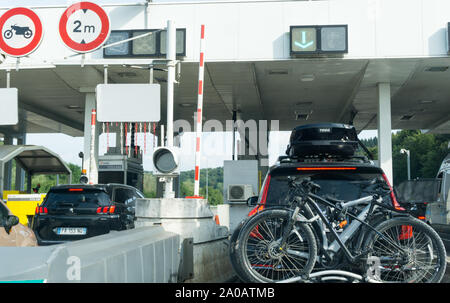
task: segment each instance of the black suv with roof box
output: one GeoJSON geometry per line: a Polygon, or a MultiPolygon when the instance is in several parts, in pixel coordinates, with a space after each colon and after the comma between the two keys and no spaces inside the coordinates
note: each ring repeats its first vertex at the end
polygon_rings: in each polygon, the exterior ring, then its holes
{"type": "MultiPolygon", "coordinates": [[[[247,203],[255,206],[247,216],[250,217],[263,209],[287,203],[285,201],[288,191],[288,178],[308,177],[321,188],[317,194],[324,197],[344,201],[355,200],[372,193],[376,184],[369,182],[378,179],[391,187],[387,178],[382,169],[376,166],[365,156],[356,155],[358,146],[362,148],[368,156],[372,157],[370,153],[358,139],[354,127],[345,124],[326,123],[307,125],[296,127],[291,134],[290,141],[286,152],[287,156],[279,157],[277,164],[270,168],[263,183],[259,197],[251,197],[247,203]]],[[[240,230],[247,220],[243,220],[236,228],[230,240],[230,256],[235,272],[239,275],[240,270],[234,261],[235,245],[240,230]]],[[[397,201],[393,191],[391,191],[390,195],[384,198],[384,202],[398,209],[403,209],[397,201]]],[[[380,221],[384,219],[379,217],[380,221]]]]}
{"type": "Polygon", "coordinates": [[[65,185],[55,186],[50,189],[42,204],[36,208],[36,213],[32,224],[32,228],[35,233],[39,245],[43,245],[56,244],[68,241],[78,240],[108,233],[112,230],[122,230],[134,228],[135,212],[135,199],[145,197],[140,191],[130,186],[119,184],[93,185],[84,185],[65,185]]]}

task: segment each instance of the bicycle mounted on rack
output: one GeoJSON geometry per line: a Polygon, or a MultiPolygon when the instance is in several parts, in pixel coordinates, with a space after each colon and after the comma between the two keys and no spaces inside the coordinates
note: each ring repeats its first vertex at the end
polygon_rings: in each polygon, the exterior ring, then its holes
{"type": "Polygon", "coordinates": [[[403,210],[395,208],[382,202],[382,196],[390,194],[390,188],[378,180],[373,180],[366,185],[377,184],[377,189],[367,196],[351,201],[346,202],[328,197],[322,197],[317,194],[321,187],[307,178],[299,180],[289,178],[289,191],[286,204],[266,209],[253,216],[241,229],[237,242],[237,262],[243,270],[247,280],[251,282],[294,282],[339,280],[373,282],[439,282],[444,275],[446,263],[446,253],[441,239],[428,225],[412,217],[403,210]]]}

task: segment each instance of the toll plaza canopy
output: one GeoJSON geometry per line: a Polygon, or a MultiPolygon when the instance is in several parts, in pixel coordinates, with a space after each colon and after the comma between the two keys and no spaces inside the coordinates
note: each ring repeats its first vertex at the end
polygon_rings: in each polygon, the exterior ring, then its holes
{"type": "MultiPolygon", "coordinates": [[[[69,184],[71,178],[72,172],[68,166],[64,162],[57,154],[42,146],[26,145],[2,145],[0,148],[0,192],[3,192],[4,176],[5,164],[14,159],[18,165],[28,173],[28,177],[34,174],[69,174],[69,184]]],[[[31,185],[29,185],[30,189],[31,185]]]]}
{"type": "MultiPolygon", "coordinates": [[[[450,20],[450,2],[445,0],[425,1],[420,0],[402,1],[377,0],[371,1],[348,0],[320,1],[172,2],[168,3],[140,2],[125,4],[100,4],[109,16],[112,30],[108,44],[142,34],[141,30],[164,29],[169,19],[174,21],[183,42],[177,59],[181,61],[181,69],[175,91],[174,118],[192,121],[197,99],[200,26],[205,23],[205,63],[204,112],[205,119],[230,120],[234,111],[239,111],[243,120],[252,119],[280,120],[280,130],[290,130],[299,124],[321,122],[353,122],[358,131],[377,128],[379,94],[378,83],[389,83],[392,129],[425,129],[438,133],[450,132],[450,87],[447,82],[450,76],[447,31],[450,20]],[[336,53],[300,52],[319,46],[318,36],[311,36],[311,26],[345,25],[347,32],[346,51],[336,53]],[[295,35],[297,41],[291,41],[290,28],[295,26],[308,27],[295,35]]],[[[6,70],[11,70],[11,86],[19,88],[19,123],[14,126],[1,126],[0,133],[13,135],[27,133],[58,132],[81,137],[85,131],[86,94],[94,93],[97,85],[104,82],[104,65],[108,66],[107,83],[149,83],[148,66],[156,59],[164,58],[164,35],[139,39],[107,49],[99,49],[83,56],[77,55],[63,44],[58,28],[59,21],[67,6],[63,4],[44,7],[31,7],[40,17],[44,30],[44,37],[38,49],[27,57],[18,60],[9,57],[0,64],[0,83],[6,83],[6,70]],[[155,50],[151,44],[154,38],[160,40],[155,50]]],[[[161,85],[161,123],[164,125],[167,73],[160,68],[154,70],[154,80],[161,85]]],[[[10,8],[2,7],[0,15],[10,8]]],[[[330,32],[338,37],[346,35],[330,32]]],[[[330,40],[326,47],[334,47],[330,40]]],[[[86,25],[83,30],[94,30],[86,25]]]]}

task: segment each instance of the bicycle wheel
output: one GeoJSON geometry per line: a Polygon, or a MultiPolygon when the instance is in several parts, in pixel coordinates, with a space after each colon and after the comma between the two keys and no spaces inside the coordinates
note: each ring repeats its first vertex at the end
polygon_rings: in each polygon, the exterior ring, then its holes
{"type": "Polygon", "coordinates": [[[274,282],[302,275],[306,275],[310,273],[314,266],[317,253],[317,247],[315,238],[309,226],[303,223],[296,223],[289,233],[285,246],[280,250],[279,247],[285,229],[290,219],[291,214],[288,210],[275,209],[263,211],[252,218],[243,226],[236,243],[236,261],[244,277],[243,278],[249,282],[274,282]]]}
{"type": "Polygon", "coordinates": [[[446,251],[443,242],[437,233],[429,226],[425,223],[412,217],[397,217],[380,223],[375,229],[381,234],[373,232],[367,237],[363,247],[369,252],[368,258],[370,258],[375,266],[370,268],[368,264],[363,265],[365,272],[375,274],[375,278],[384,282],[401,283],[438,283],[442,280],[446,267],[446,251]],[[402,252],[391,243],[393,243],[402,248],[402,252]],[[380,234],[389,239],[389,241],[380,236],[380,234]]]}
{"type": "Polygon", "coordinates": [[[237,262],[237,243],[239,234],[242,228],[246,222],[246,220],[242,220],[237,226],[234,231],[230,238],[230,240],[229,255],[231,264],[237,276],[241,281],[245,281],[246,277],[246,276],[243,272],[243,270],[237,262]]]}

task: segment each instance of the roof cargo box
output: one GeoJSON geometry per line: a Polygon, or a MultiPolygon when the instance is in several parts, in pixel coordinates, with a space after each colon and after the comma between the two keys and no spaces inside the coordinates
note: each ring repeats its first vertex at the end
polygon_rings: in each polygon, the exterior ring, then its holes
{"type": "Polygon", "coordinates": [[[313,124],[298,126],[292,131],[289,144],[286,153],[289,157],[296,158],[303,157],[326,156],[349,157],[353,156],[358,147],[358,140],[355,128],[352,126],[344,124],[328,123],[321,124],[313,124]]]}

